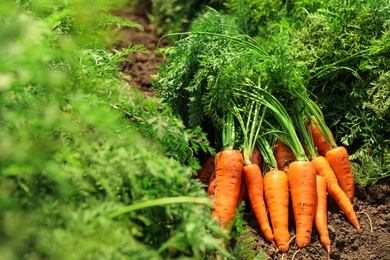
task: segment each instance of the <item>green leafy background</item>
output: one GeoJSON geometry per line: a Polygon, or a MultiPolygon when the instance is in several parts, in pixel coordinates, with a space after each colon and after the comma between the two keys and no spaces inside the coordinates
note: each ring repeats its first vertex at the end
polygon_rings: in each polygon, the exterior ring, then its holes
{"type": "Polygon", "coordinates": [[[137,51],[147,51],[141,46],[132,46],[119,50],[110,50],[109,45],[113,26],[127,26],[139,31],[142,27],[109,14],[111,9],[127,3],[122,1],[25,1],[1,1],[0,6],[0,214],[0,250],[2,259],[165,259],[185,257],[199,259],[217,251],[229,258],[233,254],[220,246],[227,237],[211,217],[210,201],[199,182],[190,178],[200,166],[198,153],[215,153],[201,128],[187,129],[171,110],[157,99],[144,99],[141,93],[124,82],[117,66],[119,62],[125,61],[128,54],[137,51]],[[171,203],[150,207],[144,203],[171,197],[171,203]],[[138,210],[132,210],[111,216],[131,205],[146,205],[138,210]]]}

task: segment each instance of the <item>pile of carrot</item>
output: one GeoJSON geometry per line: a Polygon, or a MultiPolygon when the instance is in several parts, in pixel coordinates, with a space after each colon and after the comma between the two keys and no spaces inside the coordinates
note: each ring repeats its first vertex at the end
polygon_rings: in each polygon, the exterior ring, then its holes
{"type": "Polygon", "coordinates": [[[212,215],[220,224],[224,228],[231,226],[237,206],[246,197],[259,224],[260,229],[266,240],[275,245],[280,252],[287,253],[293,240],[300,249],[306,247],[311,243],[312,231],[315,226],[328,256],[331,250],[328,230],[327,207],[327,199],[328,195],[336,202],[354,228],[361,229],[352,204],[354,197],[354,183],[347,151],[344,147],[331,145],[323,139],[315,124],[311,123],[309,128],[317,153],[311,160],[297,160],[289,147],[280,140],[273,147],[273,157],[277,164],[263,174],[261,169],[266,169],[264,161],[259,150],[255,148],[250,164],[244,162],[242,154],[237,150],[230,150],[221,152],[207,160],[202,168],[208,172],[205,179],[204,174],[200,175],[201,181],[207,185],[208,193],[214,199],[214,210],[212,215]],[[294,216],[294,223],[289,223],[289,213],[291,209],[294,216]]]}

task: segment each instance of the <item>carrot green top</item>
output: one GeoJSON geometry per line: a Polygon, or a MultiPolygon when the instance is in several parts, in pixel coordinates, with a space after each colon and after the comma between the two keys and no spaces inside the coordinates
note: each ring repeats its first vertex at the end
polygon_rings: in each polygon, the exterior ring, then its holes
{"type": "Polygon", "coordinates": [[[260,117],[260,112],[261,108],[259,103],[252,101],[249,106],[242,109],[235,108],[235,114],[240,124],[243,135],[243,154],[245,164],[248,165],[252,163],[251,160],[252,155],[256,142],[263,120],[265,113],[265,107],[263,108],[261,118],[260,117]],[[244,123],[243,114],[247,113],[246,124],[244,123]]]}
{"type": "Polygon", "coordinates": [[[223,117],[222,134],[222,148],[223,150],[232,149],[234,148],[235,140],[235,131],[234,118],[232,113],[226,113],[228,114],[223,117]]]}
{"type": "Polygon", "coordinates": [[[314,123],[319,130],[321,134],[324,138],[331,148],[333,148],[337,147],[336,143],[332,134],[327,126],[322,112],[320,108],[317,103],[316,103],[307,95],[302,94],[297,91],[293,91],[293,95],[294,95],[300,99],[304,104],[305,108],[310,116],[311,114],[312,116],[308,118],[314,123]]]}
{"type": "Polygon", "coordinates": [[[266,167],[268,167],[268,170],[278,169],[276,160],[271,146],[274,142],[271,142],[267,141],[265,135],[264,135],[257,139],[257,143],[258,145],[264,160],[266,167]]]}
{"type": "Polygon", "coordinates": [[[279,124],[280,128],[286,134],[278,137],[291,149],[295,156],[298,161],[305,160],[309,160],[306,156],[304,148],[303,148],[295,129],[294,125],[289,115],[283,105],[270,93],[266,90],[258,86],[253,83],[248,82],[247,86],[253,89],[250,93],[242,88],[236,91],[250,99],[260,103],[267,107],[279,124]]]}

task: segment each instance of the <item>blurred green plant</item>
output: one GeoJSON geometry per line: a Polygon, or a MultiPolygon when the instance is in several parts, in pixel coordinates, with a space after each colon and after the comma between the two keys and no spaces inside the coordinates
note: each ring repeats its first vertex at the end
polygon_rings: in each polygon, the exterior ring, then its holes
{"type": "Polygon", "coordinates": [[[201,183],[189,177],[199,165],[195,155],[201,150],[213,152],[202,129],[186,129],[168,108],[160,105],[158,100],[141,100],[141,94],[123,82],[117,66],[129,53],[146,50],[141,46],[131,46],[122,50],[110,51],[105,48],[112,26],[129,26],[135,29],[142,29],[139,25],[108,15],[108,9],[123,2],[101,0],[93,2],[82,0],[50,1],[46,0],[0,2],[0,231],[0,252],[3,259],[167,259],[184,257],[198,259],[217,251],[228,259],[233,255],[220,245],[228,238],[211,217],[211,209],[201,183]],[[138,207],[121,214],[111,215],[132,206],[138,207]],[[139,207],[150,203],[153,207],[139,207]]]}
{"type": "Polygon", "coordinates": [[[262,260],[266,259],[264,249],[258,250],[257,247],[257,243],[255,239],[255,235],[252,234],[253,230],[248,225],[244,220],[243,222],[244,217],[243,212],[245,204],[241,203],[238,208],[236,212],[235,219],[235,225],[233,231],[233,236],[237,238],[234,242],[234,253],[237,259],[248,260],[262,260]]]}

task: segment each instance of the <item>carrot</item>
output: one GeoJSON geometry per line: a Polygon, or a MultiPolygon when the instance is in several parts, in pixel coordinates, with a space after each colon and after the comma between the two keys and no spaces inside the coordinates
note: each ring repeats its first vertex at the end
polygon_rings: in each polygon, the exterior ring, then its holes
{"type": "Polygon", "coordinates": [[[327,186],[325,178],[317,174],[316,179],[316,186],[317,192],[315,209],[314,218],[314,223],[318,232],[320,236],[320,240],[326,249],[329,256],[330,250],[330,242],[328,229],[327,224],[327,186]]]}
{"type": "MultiPolygon", "coordinates": [[[[256,164],[260,167],[262,167],[263,161],[263,159],[260,151],[258,148],[254,147],[252,153],[250,162],[254,164],[256,164]]],[[[241,193],[239,198],[239,202],[246,201],[249,199],[248,191],[246,185],[245,181],[243,179],[241,187],[241,193]]],[[[242,153],[244,157],[244,149],[242,152],[242,153]]]]}
{"type": "Polygon", "coordinates": [[[264,199],[263,178],[259,166],[256,164],[246,164],[243,169],[243,174],[244,178],[247,188],[251,205],[252,208],[258,222],[261,230],[263,234],[268,241],[272,243],[274,242],[274,236],[271,228],[269,222],[268,216],[264,199]]]}
{"type": "Polygon", "coordinates": [[[274,150],[274,154],[277,164],[278,169],[279,169],[287,173],[290,163],[291,163],[296,160],[294,154],[290,148],[283,142],[279,140],[275,145],[274,150]]]}
{"type": "Polygon", "coordinates": [[[263,163],[263,158],[261,153],[259,149],[255,147],[254,148],[252,154],[251,162],[254,164],[257,164],[260,168],[261,170],[263,163]]]}
{"type": "Polygon", "coordinates": [[[312,164],[316,167],[317,174],[325,178],[327,185],[327,189],[330,196],[334,199],[346,216],[351,223],[355,228],[360,229],[360,226],[358,221],[352,204],[345,193],[341,188],[338,183],[337,179],[328,161],[322,156],[318,156],[312,160],[312,164]]]}
{"type": "Polygon", "coordinates": [[[214,170],[210,177],[208,186],[207,191],[208,195],[213,197],[215,193],[215,179],[216,173],[215,175],[215,170],[214,170]]]}
{"type": "MultiPolygon", "coordinates": [[[[319,155],[325,156],[326,152],[330,150],[331,148],[331,147],[319,130],[314,122],[311,122],[310,125],[313,140],[314,144],[317,149],[319,155]]],[[[331,135],[331,133],[329,129],[329,127],[328,129],[331,135]]]]}
{"type": "Polygon", "coordinates": [[[207,185],[211,176],[214,171],[215,167],[215,158],[214,156],[210,156],[203,164],[202,167],[198,173],[198,178],[202,183],[207,185]]]}
{"type": "Polygon", "coordinates": [[[288,179],[286,173],[276,169],[267,172],[264,176],[264,188],[266,204],[268,208],[270,216],[272,226],[274,233],[274,238],[276,245],[281,252],[286,253],[289,249],[290,234],[288,229],[289,207],[289,194],[288,179]]]}
{"type": "Polygon", "coordinates": [[[296,230],[296,243],[299,248],[307,247],[310,243],[312,231],[316,194],[316,171],[314,166],[311,162],[305,160],[295,161],[289,165],[288,180],[290,188],[291,198],[296,230]]]}
{"type": "Polygon", "coordinates": [[[216,173],[215,182],[214,209],[212,213],[212,217],[217,220],[222,228],[227,228],[227,224],[231,221],[233,221],[240,194],[241,182],[242,182],[243,160],[242,154],[237,150],[231,149],[227,149],[217,153],[215,160],[215,175],[216,173]]]}
{"type": "Polygon", "coordinates": [[[344,191],[351,202],[353,202],[355,191],[354,182],[350,163],[348,155],[346,148],[342,146],[337,147],[332,149],[327,152],[325,156],[333,170],[337,178],[340,187],[344,191]]]}
{"type": "MultiPolygon", "coordinates": [[[[257,148],[255,146],[252,152],[251,160],[250,161],[254,164],[256,164],[261,168],[263,164],[263,159],[260,150],[257,148]]],[[[241,192],[239,201],[245,201],[249,199],[248,191],[246,185],[245,181],[243,181],[242,184],[241,188],[241,192]]]]}
{"type": "Polygon", "coordinates": [[[248,192],[246,184],[244,180],[244,177],[241,178],[243,178],[242,181],[240,190],[239,203],[241,203],[243,201],[247,201],[249,198],[248,192]]]}

